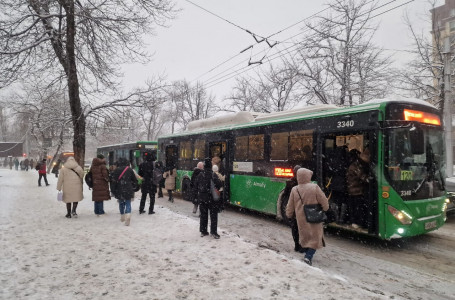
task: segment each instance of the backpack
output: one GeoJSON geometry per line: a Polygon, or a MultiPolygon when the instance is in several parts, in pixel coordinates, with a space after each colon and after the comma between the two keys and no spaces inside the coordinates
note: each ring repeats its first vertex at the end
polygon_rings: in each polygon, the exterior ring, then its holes
{"type": "Polygon", "coordinates": [[[89,189],[93,188],[93,175],[91,169],[90,169],[85,176],[85,181],[86,183],[89,188],[89,189]]]}

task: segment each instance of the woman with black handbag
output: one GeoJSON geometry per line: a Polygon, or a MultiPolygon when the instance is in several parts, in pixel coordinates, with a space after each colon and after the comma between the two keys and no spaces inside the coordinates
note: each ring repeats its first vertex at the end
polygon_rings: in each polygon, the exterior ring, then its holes
{"type": "MultiPolygon", "coordinates": [[[[327,211],[329,207],[328,200],[322,190],[317,184],[311,183],[312,171],[305,168],[300,168],[297,172],[297,179],[298,185],[292,188],[288,203],[286,209],[286,215],[289,219],[295,217],[297,220],[299,235],[299,241],[305,253],[304,262],[312,266],[312,259],[317,249],[324,247],[325,245],[323,234],[323,222],[322,218],[319,223],[310,223],[320,220],[306,219],[311,215],[306,215],[304,211],[305,205],[309,208],[319,204],[321,209],[325,212],[327,211]]],[[[319,215],[323,216],[323,212],[319,215]]]]}

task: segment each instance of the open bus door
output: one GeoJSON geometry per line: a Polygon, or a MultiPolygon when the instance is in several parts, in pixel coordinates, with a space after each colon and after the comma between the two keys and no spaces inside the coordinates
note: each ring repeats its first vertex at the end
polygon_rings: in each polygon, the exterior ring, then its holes
{"type": "Polygon", "coordinates": [[[322,136],[322,163],[322,177],[322,187],[328,198],[330,206],[334,214],[336,223],[341,226],[346,227],[353,223],[359,224],[359,222],[351,219],[350,214],[354,213],[355,208],[349,208],[355,204],[348,201],[352,198],[348,192],[348,183],[346,175],[350,165],[368,146],[370,153],[370,161],[368,164],[368,192],[364,194],[364,201],[363,206],[359,209],[364,213],[364,229],[371,233],[376,230],[377,210],[377,197],[375,191],[377,191],[377,185],[374,179],[373,172],[373,162],[377,159],[373,156],[376,151],[374,140],[374,132],[337,132],[339,133],[326,134],[322,136]]]}
{"type": "Polygon", "coordinates": [[[230,165],[231,165],[230,161],[230,157],[228,149],[228,141],[218,141],[214,142],[209,142],[209,155],[213,162],[213,157],[220,157],[219,168],[219,172],[226,177],[225,178],[223,189],[223,202],[229,202],[230,197],[229,182],[229,178],[230,165]]]}

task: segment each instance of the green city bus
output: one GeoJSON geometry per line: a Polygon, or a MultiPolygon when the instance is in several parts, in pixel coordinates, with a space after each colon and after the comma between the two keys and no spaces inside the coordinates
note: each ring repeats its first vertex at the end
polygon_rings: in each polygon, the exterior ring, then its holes
{"type": "Polygon", "coordinates": [[[328,225],[388,239],[419,235],[437,229],[443,225],[446,219],[445,161],[443,131],[440,112],[432,105],[418,99],[400,100],[376,100],[352,107],[340,108],[333,105],[320,105],[288,111],[266,114],[244,112],[190,122],[187,131],[158,138],[158,157],[168,165],[173,163],[177,168],[177,189],[187,201],[192,172],[198,161],[218,155],[221,159],[221,169],[225,175],[224,200],[232,205],[272,215],[285,220],[284,212],[287,200],[283,193],[286,180],[293,176],[292,169],[297,164],[313,170],[313,180],[320,185],[332,201],[336,201],[330,192],[331,171],[336,148],[343,147],[348,153],[354,149],[360,154],[368,147],[370,154],[369,189],[365,198],[366,204],[367,226],[356,229],[349,225],[332,223],[328,225]]]}
{"type": "Polygon", "coordinates": [[[97,153],[104,155],[108,166],[114,165],[118,158],[123,157],[128,159],[133,165],[137,170],[138,166],[143,162],[143,156],[144,152],[152,152],[155,158],[157,154],[157,141],[138,141],[136,142],[119,144],[103,146],[97,148],[97,153]]]}

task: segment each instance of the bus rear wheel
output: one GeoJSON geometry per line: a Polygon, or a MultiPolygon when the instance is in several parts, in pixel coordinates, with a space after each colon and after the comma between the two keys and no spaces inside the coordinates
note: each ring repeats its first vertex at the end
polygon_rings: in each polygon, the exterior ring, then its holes
{"type": "Polygon", "coordinates": [[[188,178],[184,178],[182,184],[182,196],[183,200],[187,201],[191,201],[191,184],[189,179],[188,178]]]}

